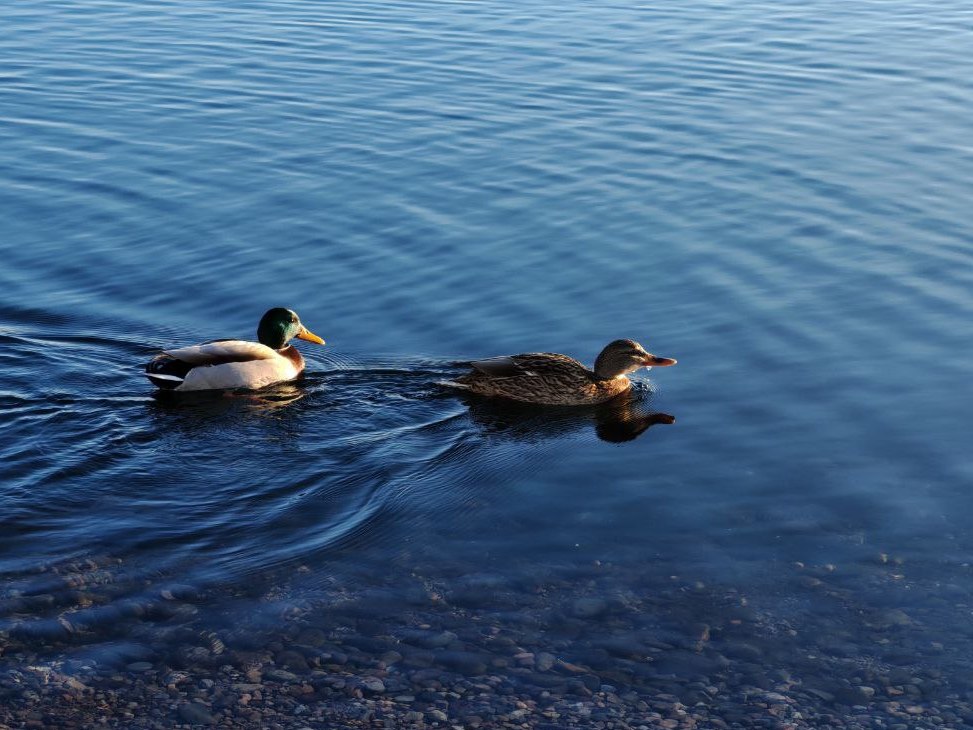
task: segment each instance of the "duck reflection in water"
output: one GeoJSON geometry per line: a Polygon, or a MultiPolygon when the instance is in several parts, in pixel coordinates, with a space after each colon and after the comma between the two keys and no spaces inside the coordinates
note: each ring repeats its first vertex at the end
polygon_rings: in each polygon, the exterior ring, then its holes
{"type": "Polygon", "coordinates": [[[215,414],[239,409],[258,412],[275,410],[295,403],[307,395],[306,389],[293,382],[284,382],[258,390],[214,390],[180,393],[164,390],[153,391],[152,396],[156,406],[163,409],[188,409],[215,414]]]}
{"type": "Polygon", "coordinates": [[[655,424],[675,424],[675,417],[666,413],[649,411],[646,407],[648,399],[639,388],[634,388],[607,402],[591,406],[540,406],[499,399],[467,395],[462,398],[469,407],[470,418],[484,433],[503,435],[529,441],[561,437],[593,425],[599,439],[612,443],[621,443],[634,440],[655,424]]]}

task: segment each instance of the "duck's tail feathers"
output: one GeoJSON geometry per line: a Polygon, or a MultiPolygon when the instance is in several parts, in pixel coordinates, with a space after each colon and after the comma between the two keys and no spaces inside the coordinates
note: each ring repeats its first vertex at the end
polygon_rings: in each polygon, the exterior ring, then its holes
{"type": "Polygon", "coordinates": [[[162,389],[170,390],[175,389],[182,384],[193,366],[163,353],[157,356],[145,366],[145,375],[154,385],[162,389]]]}
{"type": "Polygon", "coordinates": [[[146,377],[155,385],[160,388],[170,390],[176,388],[184,382],[184,378],[173,375],[162,374],[158,373],[146,373],[146,377]]]}
{"type": "Polygon", "coordinates": [[[469,391],[472,388],[467,384],[455,381],[443,380],[445,381],[437,381],[437,384],[446,387],[469,391]]]}

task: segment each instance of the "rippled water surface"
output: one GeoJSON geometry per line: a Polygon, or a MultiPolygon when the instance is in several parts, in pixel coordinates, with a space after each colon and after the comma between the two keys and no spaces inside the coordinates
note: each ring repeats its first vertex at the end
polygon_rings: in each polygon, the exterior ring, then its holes
{"type": "Polygon", "coordinates": [[[353,602],[400,629],[416,589],[454,605],[496,610],[501,628],[524,596],[553,580],[552,601],[678,594],[665,609],[716,625],[720,596],[745,596],[757,636],[790,621],[802,629],[779,640],[782,654],[816,647],[815,621],[878,661],[896,652],[968,683],[973,598],[969,413],[973,352],[973,126],[973,17],[966,2],[567,2],[94,2],[25,0],[4,8],[0,38],[0,631],[54,650],[96,654],[123,640],[150,644],[172,626],[210,630],[242,619],[272,626],[286,607],[353,602]],[[680,365],[639,376],[635,395],[610,412],[515,409],[461,398],[439,386],[464,358],[533,350],[562,351],[587,362],[616,337],[632,337],[680,365]],[[139,368],[161,347],[223,337],[250,337],[269,306],[291,306],[328,346],[300,345],[309,362],[305,379],[269,390],[174,401],[155,399],[139,368]]]}

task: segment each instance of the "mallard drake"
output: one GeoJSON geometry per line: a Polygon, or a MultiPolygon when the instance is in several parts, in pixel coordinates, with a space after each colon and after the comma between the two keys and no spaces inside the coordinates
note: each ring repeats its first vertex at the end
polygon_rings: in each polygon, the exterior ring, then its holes
{"type": "Polygon", "coordinates": [[[304,327],[296,313],[286,308],[272,308],[261,317],[257,332],[258,342],[228,339],[216,340],[197,345],[163,351],[146,365],[145,374],[153,384],[161,389],[179,392],[220,389],[258,389],[276,383],[294,379],[304,371],[305,362],[299,351],[288,342],[294,337],[324,345],[324,340],[304,327]]]}
{"type": "Polygon", "coordinates": [[[597,357],[593,371],[574,359],[557,353],[531,353],[490,358],[471,362],[472,372],[447,384],[481,395],[506,398],[518,401],[546,405],[587,405],[605,402],[627,391],[632,385],[626,374],[642,368],[669,366],[676,364],[677,360],[649,354],[639,343],[629,339],[620,339],[609,343],[597,357]]]}

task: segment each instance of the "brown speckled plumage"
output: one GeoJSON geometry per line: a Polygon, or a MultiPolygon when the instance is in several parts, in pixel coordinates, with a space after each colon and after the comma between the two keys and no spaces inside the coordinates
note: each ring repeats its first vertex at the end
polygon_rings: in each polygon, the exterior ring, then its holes
{"type": "Polygon", "coordinates": [[[635,340],[614,340],[598,355],[594,371],[574,359],[558,353],[531,353],[486,359],[472,362],[472,372],[455,380],[451,384],[476,394],[544,405],[587,405],[601,403],[625,393],[632,386],[626,374],[642,367],[673,365],[675,360],[654,356],[647,352],[635,340]]]}
{"type": "Polygon", "coordinates": [[[470,374],[456,379],[457,383],[468,387],[471,392],[486,396],[502,397],[520,401],[551,405],[578,405],[599,403],[614,397],[628,390],[631,384],[628,378],[623,375],[611,379],[599,380],[592,371],[573,358],[554,353],[527,353],[471,363],[474,369],[470,374]]]}

